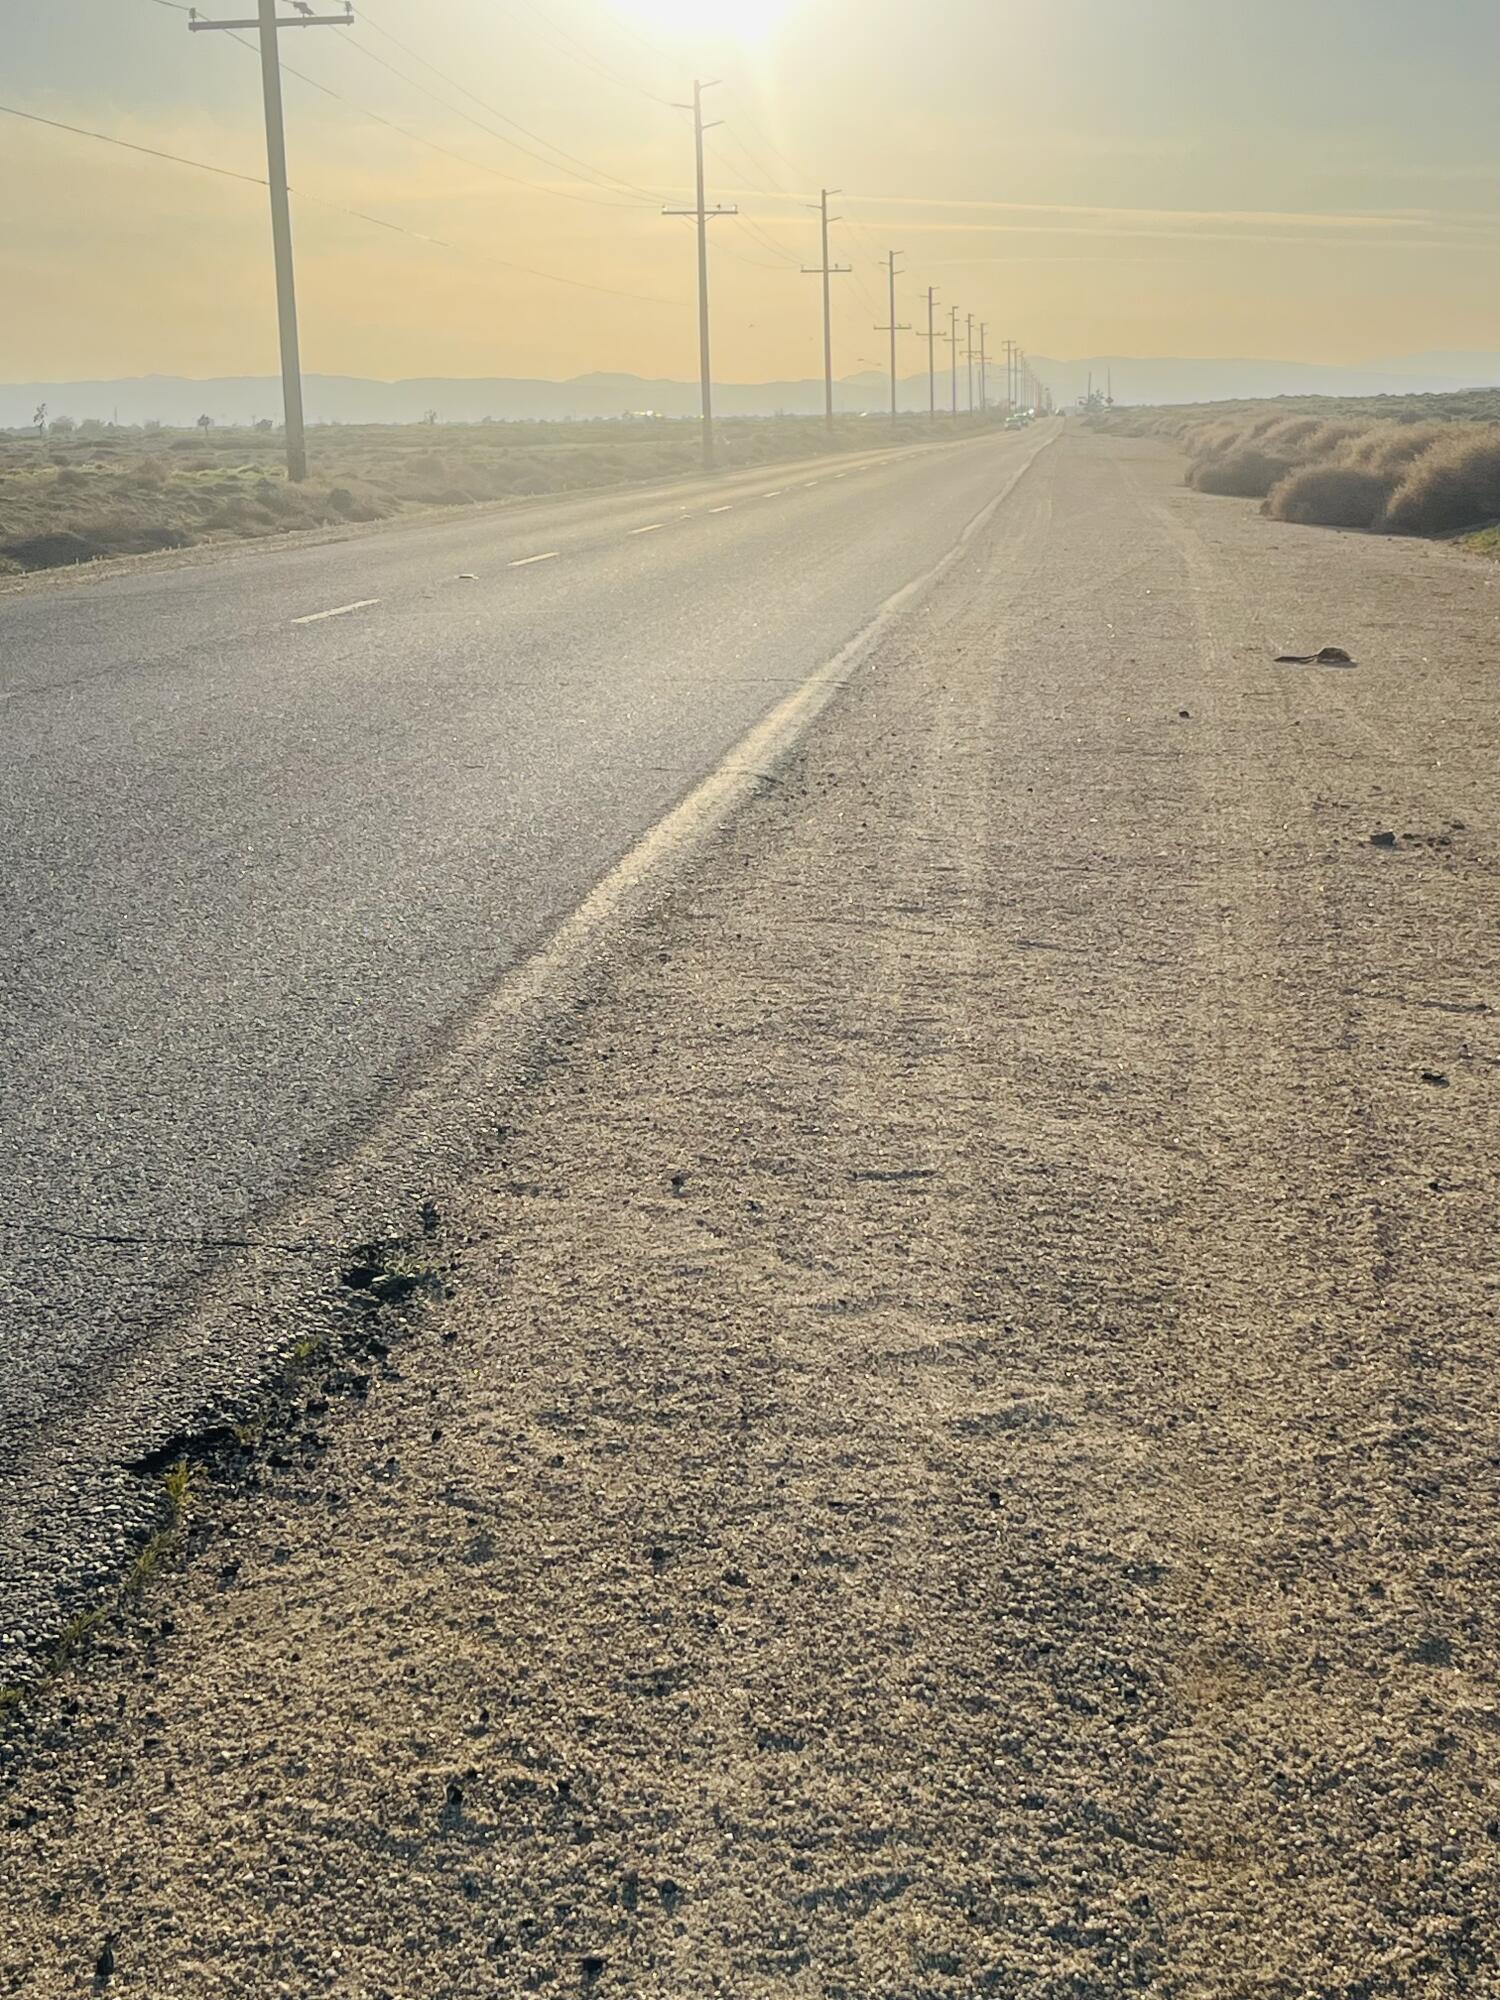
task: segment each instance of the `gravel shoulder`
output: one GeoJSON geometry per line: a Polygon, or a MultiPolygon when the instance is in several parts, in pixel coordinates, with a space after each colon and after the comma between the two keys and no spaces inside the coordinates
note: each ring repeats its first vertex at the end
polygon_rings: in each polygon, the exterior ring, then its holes
{"type": "Polygon", "coordinates": [[[242,1480],[200,1496],[193,1556],[42,1695],[0,1798],[0,1993],[427,2000],[524,1993],[849,2000],[1480,1996],[1500,1991],[1500,1430],[1493,1248],[1499,1215],[1497,571],[1441,548],[1295,529],[1184,490],[1162,449],[1069,432],[626,950],[533,1082],[495,1104],[494,1154],[432,1236],[450,1295],[417,1309],[349,1398],[308,1400],[301,1427],[242,1480]],[[1357,668],[1280,667],[1272,656],[1333,643],[1357,668]]]}

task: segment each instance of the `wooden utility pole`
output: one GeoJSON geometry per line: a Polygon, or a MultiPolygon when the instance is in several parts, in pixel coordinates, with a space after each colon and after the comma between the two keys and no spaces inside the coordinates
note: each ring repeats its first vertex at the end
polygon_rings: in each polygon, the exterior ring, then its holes
{"type": "Polygon", "coordinates": [[[928,312],[927,338],[929,349],[929,420],[936,421],[936,382],[935,353],[936,341],[941,336],[937,335],[934,315],[936,292],[935,287],[929,287],[927,292],[928,312]]]}
{"type": "Polygon", "coordinates": [[[897,373],[897,334],[911,329],[908,323],[898,323],[896,317],[895,282],[897,274],[896,259],[902,252],[890,251],[887,260],[889,291],[889,322],[887,326],[874,329],[890,333],[890,413],[893,427],[898,418],[897,373]]]}
{"type": "Polygon", "coordinates": [[[702,113],[702,91],[716,86],[713,80],[706,84],[695,80],[693,104],[675,107],[692,111],[694,119],[696,186],[696,205],[691,208],[663,208],[666,216],[694,216],[697,226],[698,262],[700,380],[703,462],[705,470],[713,470],[715,465],[711,365],[707,239],[708,220],[738,214],[737,205],[723,205],[707,208],[705,193],[704,134],[713,124],[705,125],[702,113]]]}
{"type": "Polygon", "coordinates": [[[979,371],[980,397],[981,414],[987,415],[988,409],[987,378],[987,355],[986,351],[987,323],[981,322],[980,329],[979,371]]]}
{"type": "Polygon", "coordinates": [[[950,309],[950,330],[947,337],[951,351],[952,393],[951,413],[955,422],[958,414],[958,366],[959,340],[958,331],[959,309],[955,306],[950,309]]]}
{"type": "Polygon", "coordinates": [[[298,483],[307,477],[306,445],[279,52],[279,32],[284,29],[352,25],[354,15],[348,4],[343,14],[315,15],[306,6],[291,16],[278,15],[277,0],[258,0],[255,19],[205,20],[189,9],[188,31],[253,31],[258,34],[262,76],[282,373],[287,469],[289,479],[298,483]]]}
{"type": "Polygon", "coordinates": [[[966,316],[967,334],[967,345],[966,349],[968,381],[967,386],[967,411],[972,416],[974,408],[974,350],[973,339],[974,317],[971,313],[966,316]]]}
{"type": "Polygon", "coordinates": [[[821,276],[823,296],[825,405],[825,422],[832,431],[835,415],[834,406],[831,313],[831,276],[850,273],[852,266],[831,265],[829,254],[829,222],[840,218],[829,218],[828,203],[830,196],[840,191],[822,189],[819,204],[810,204],[819,210],[821,218],[821,261],[819,267],[802,267],[804,274],[821,276]]]}

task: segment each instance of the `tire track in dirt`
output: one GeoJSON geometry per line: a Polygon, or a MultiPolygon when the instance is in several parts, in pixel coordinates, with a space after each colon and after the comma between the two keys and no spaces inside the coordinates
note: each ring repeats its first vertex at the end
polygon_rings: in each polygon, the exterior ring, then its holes
{"type": "Polygon", "coordinates": [[[1496,709],[1480,572],[1286,529],[1175,489],[1160,451],[1069,435],[881,650],[794,760],[639,930],[534,1082],[494,1103],[494,1155],[442,1227],[453,1296],[372,1369],[367,1397],[217,1500],[203,1554],[50,1698],[7,1796],[0,1991],[71,1995],[112,1935],[114,1991],[195,2000],[327,1991],[372,2000],[541,1992],[776,2000],[1054,2000],[1146,1990],[1182,2000],[1454,2000],[1495,1987],[1500,1818],[1494,1289],[1494,1016],[1447,1010],[1495,1004],[1496,709]],[[1262,635],[1316,605],[1365,662],[1330,690],[1262,659],[1262,635]],[[1370,848],[1375,806],[1416,832],[1461,818],[1450,848],[1370,848]]]}

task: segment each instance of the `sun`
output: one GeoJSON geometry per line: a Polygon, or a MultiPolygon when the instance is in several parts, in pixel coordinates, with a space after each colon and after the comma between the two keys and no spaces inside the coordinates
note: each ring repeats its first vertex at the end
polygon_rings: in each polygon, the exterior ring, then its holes
{"type": "Polygon", "coordinates": [[[705,40],[722,39],[751,43],[765,39],[790,13],[797,0],[615,0],[621,15],[645,31],[705,40]]]}

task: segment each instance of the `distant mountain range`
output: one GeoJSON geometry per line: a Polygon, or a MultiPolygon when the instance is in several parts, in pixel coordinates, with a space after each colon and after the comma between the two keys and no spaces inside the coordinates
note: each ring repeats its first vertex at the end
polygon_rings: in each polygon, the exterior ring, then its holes
{"type": "MultiPolygon", "coordinates": [[[[1194,402],[1280,395],[1368,395],[1437,392],[1500,384],[1500,354],[1428,353],[1351,368],[1283,361],[1106,356],[1076,360],[1033,357],[1033,366],[1061,406],[1073,402],[1088,390],[1111,387],[1117,403],[1194,402]]],[[[440,420],[610,418],[646,411],[673,417],[694,417],[699,408],[697,383],[595,372],[561,382],[520,378],[418,378],[394,382],[316,374],[304,378],[309,420],[345,423],[415,423],[432,409],[440,420]]],[[[190,426],[204,413],[221,423],[242,424],[281,413],[279,381],[273,377],[191,378],[152,376],[112,381],[0,384],[0,428],[28,427],[42,402],[53,417],[190,426]]],[[[716,408],[724,415],[815,415],[823,409],[823,382],[816,379],[715,385],[716,408]]],[[[846,413],[888,408],[887,378],[874,370],[842,378],[835,386],[837,408],[846,413]]],[[[928,405],[928,378],[924,371],[897,383],[901,407],[920,411],[928,405]]],[[[1003,391],[1003,368],[991,367],[990,390],[996,400],[1003,391]]],[[[952,384],[946,372],[939,375],[939,405],[947,406],[952,384]]],[[[960,402],[967,400],[967,376],[960,371],[960,402]]]]}

